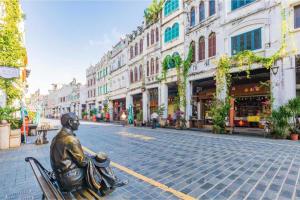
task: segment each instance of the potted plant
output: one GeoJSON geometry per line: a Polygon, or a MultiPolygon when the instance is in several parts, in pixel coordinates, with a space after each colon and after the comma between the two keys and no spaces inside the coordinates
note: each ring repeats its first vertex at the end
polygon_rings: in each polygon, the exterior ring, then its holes
{"type": "Polygon", "coordinates": [[[139,111],[136,116],[136,124],[137,126],[141,126],[143,118],[143,112],[141,111],[139,111]]]}
{"type": "Polygon", "coordinates": [[[290,116],[289,130],[291,139],[294,140],[298,140],[298,134],[300,134],[299,124],[298,117],[300,114],[300,98],[296,97],[298,98],[296,98],[289,100],[287,104],[286,103],[286,108],[290,116]]]}
{"type": "Polygon", "coordinates": [[[270,116],[271,128],[271,135],[275,138],[286,138],[287,130],[288,132],[289,125],[288,121],[290,117],[289,111],[287,109],[285,105],[281,106],[277,109],[272,111],[271,118],[270,116]]]}

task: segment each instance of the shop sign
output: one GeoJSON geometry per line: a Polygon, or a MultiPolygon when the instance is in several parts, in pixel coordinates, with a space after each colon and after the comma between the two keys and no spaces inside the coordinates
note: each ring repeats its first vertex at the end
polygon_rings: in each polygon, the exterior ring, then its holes
{"type": "Polygon", "coordinates": [[[260,121],[260,117],[258,116],[248,116],[247,119],[248,122],[259,122],[260,121]]]}
{"type": "Polygon", "coordinates": [[[0,66],[0,77],[7,79],[13,78],[17,78],[20,77],[20,69],[18,68],[9,67],[5,66],[0,66]]]}

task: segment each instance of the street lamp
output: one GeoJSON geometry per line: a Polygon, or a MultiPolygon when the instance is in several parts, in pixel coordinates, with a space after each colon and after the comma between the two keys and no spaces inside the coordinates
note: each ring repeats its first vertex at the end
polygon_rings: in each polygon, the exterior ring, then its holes
{"type": "Polygon", "coordinates": [[[275,75],[278,73],[279,67],[280,66],[273,66],[271,69],[271,70],[274,76],[275,75]]]}

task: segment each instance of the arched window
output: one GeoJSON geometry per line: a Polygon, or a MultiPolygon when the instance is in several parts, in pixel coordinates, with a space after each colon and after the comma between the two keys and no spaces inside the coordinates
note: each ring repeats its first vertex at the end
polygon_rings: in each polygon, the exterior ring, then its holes
{"type": "Polygon", "coordinates": [[[164,38],[165,42],[169,42],[172,38],[171,37],[172,30],[169,26],[165,31],[164,37],[166,38],[164,38]]]}
{"type": "Polygon", "coordinates": [[[215,56],[216,54],[216,36],[214,32],[210,34],[209,37],[209,45],[208,43],[209,47],[209,57],[215,56]]]}
{"type": "Polygon", "coordinates": [[[134,58],[133,57],[133,47],[131,45],[130,50],[130,59],[134,58]]]}
{"type": "Polygon", "coordinates": [[[199,6],[199,21],[202,22],[205,18],[205,12],[204,1],[201,1],[200,5],[199,6]]]}
{"type": "Polygon", "coordinates": [[[151,75],[154,74],[154,60],[155,59],[151,58],[151,75]]]}
{"type": "Polygon", "coordinates": [[[190,26],[194,26],[195,24],[195,8],[193,7],[191,8],[190,17],[190,26]]]}
{"type": "Polygon", "coordinates": [[[160,58],[156,57],[156,73],[160,72],[159,71],[159,59],[160,58]]]}
{"type": "Polygon", "coordinates": [[[130,82],[133,83],[133,72],[131,68],[130,73],[130,82]]]}
{"type": "Polygon", "coordinates": [[[159,40],[159,30],[157,26],[156,28],[156,42],[160,41],[159,40]]]}
{"type": "Polygon", "coordinates": [[[164,15],[167,16],[170,14],[171,10],[171,0],[167,0],[165,3],[164,10],[164,15]]]}
{"type": "Polygon", "coordinates": [[[136,82],[138,80],[138,76],[137,67],[135,67],[134,70],[134,81],[136,82]]]}
{"type": "Polygon", "coordinates": [[[143,51],[143,39],[140,39],[140,53],[144,52],[143,51]]]}
{"type": "Polygon", "coordinates": [[[176,22],[172,27],[172,31],[171,38],[172,40],[178,38],[179,36],[179,24],[176,22]]]}
{"type": "Polygon", "coordinates": [[[140,75],[139,74],[139,79],[140,81],[143,77],[143,68],[141,64],[139,67],[139,71],[140,75]]]}
{"type": "Polygon", "coordinates": [[[136,42],[135,47],[135,56],[139,55],[138,54],[138,44],[136,42]]]}
{"type": "Polygon", "coordinates": [[[154,30],[152,28],[151,33],[151,46],[154,42],[154,30]]]}
{"type": "Polygon", "coordinates": [[[211,16],[215,14],[215,0],[209,0],[209,16],[211,16]]]}
{"type": "Polygon", "coordinates": [[[194,63],[195,61],[195,54],[196,56],[195,47],[195,43],[193,40],[190,44],[190,46],[192,49],[192,61],[190,62],[194,63]]]}
{"type": "Polygon", "coordinates": [[[147,76],[149,76],[149,61],[147,61],[147,76]]]}
{"type": "Polygon", "coordinates": [[[147,33],[147,47],[149,47],[149,33],[147,33]]]}
{"type": "Polygon", "coordinates": [[[205,59],[205,39],[202,35],[199,39],[199,53],[198,51],[199,59],[200,61],[205,59]]]}
{"type": "Polygon", "coordinates": [[[169,15],[179,8],[179,0],[168,0],[165,2],[164,9],[164,16],[168,16],[169,15]]]}

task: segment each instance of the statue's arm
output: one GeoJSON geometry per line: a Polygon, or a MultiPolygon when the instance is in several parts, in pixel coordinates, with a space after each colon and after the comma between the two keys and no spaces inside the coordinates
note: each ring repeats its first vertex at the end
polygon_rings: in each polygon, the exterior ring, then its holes
{"type": "Polygon", "coordinates": [[[81,145],[79,140],[75,138],[70,141],[68,150],[70,154],[75,161],[78,165],[78,166],[83,167],[87,166],[88,160],[88,159],[84,153],[81,145]]]}

